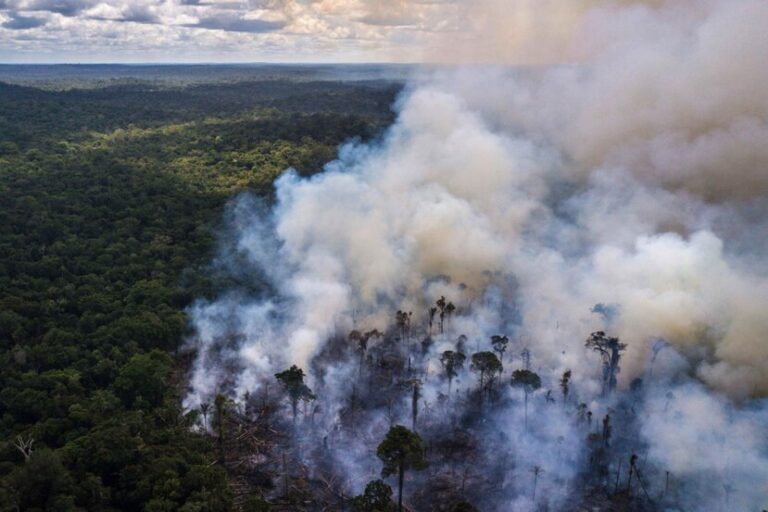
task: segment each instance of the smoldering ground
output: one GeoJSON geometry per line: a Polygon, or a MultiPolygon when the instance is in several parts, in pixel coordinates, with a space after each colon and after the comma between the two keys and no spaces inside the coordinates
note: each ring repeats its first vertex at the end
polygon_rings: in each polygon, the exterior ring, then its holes
{"type": "MultiPolygon", "coordinates": [[[[344,145],[323,173],[304,180],[288,170],[276,183],[277,202],[267,213],[246,196],[233,200],[232,236],[221,260],[238,259],[236,276],[261,275],[273,293],[267,297],[233,291],[190,308],[197,356],[185,405],[192,408],[222,391],[236,400],[259,393],[275,373],[294,363],[306,371],[320,409],[297,429],[328,447],[322,456],[342,468],[348,492],[356,492],[379,471],[373,451],[390,424],[410,422],[412,394],[395,390],[399,382],[420,378],[422,412],[416,428],[432,443],[457,435],[474,448],[469,451],[434,450],[430,477],[414,475],[409,491],[416,502],[442,471],[455,475],[471,463],[476,479],[466,476],[463,492],[485,510],[563,509],[594,488],[615,493],[626,487],[630,457],[637,454],[635,493],[649,506],[667,503],[693,510],[760,510],[768,504],[766,426],[768,295],[766,231],[768,180],[768,31],[768,4],[758,0],[672,0],[643,2],[546,2],[560,10],[563,27],[541,29],[544,66],[529,69],[487,64],[493,48],[507,42],[500,22],[489,19],[490,1],[468,7],[479,28],[461,60],[486,64],[445,68],[411,84],[397,101],[397,122],[376,143],[344,145]],[[464,334],[466,355],[490,349],[489,338],[498,333],[511,338],[502,375],[480,407],[475,375],[465,367],[449,397],[438,357],[464,334]],[[601,359],[583,345],[590,333],[602,330],[626,343],[616,394],[602,394],[601,359]],[[510,371],[523,367],[523,348],[543,383],[531,396],[526,428],[519,390],[509,386],[510,371]],[[457,306],[441,333],[429,328],[429,309],[443,295],[457,306]],[[346,335],[376,328],[385,334],[372,339],[364,355],[346,335]],[[394,327],[397,310],[413,312],[408,335],[394,327]],[[573,372],[571,397],[561,397],[558,381],[566,370],[573,372]],[[607,445],[600,423],[608,414],[612,434],[607,445]],[[590,426],[579,413],[581,403],[594,415],[590,426]]],[[[519,50],[537,44],[535,30],[510,46],[519,50]]],[[[530,5],[520,1],[515,17],[530,5]]]]}

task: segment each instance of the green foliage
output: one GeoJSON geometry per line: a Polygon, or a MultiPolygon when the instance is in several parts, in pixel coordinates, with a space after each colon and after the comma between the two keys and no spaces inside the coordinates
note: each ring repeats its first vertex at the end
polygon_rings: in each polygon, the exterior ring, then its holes
{"type": "Polygon", "coordinates": [[[512,387],[517,387],[523,390],[526,394],[535,391],[541,387],[541,380],[538,374],[526,369],[518,369],[513,372],[510,383],[512,387]]]}
{"type": "Polygon", "coordinates": [[[383,465],[381,473],[384,478],[396,473],[402,469],[407,470],[411,469],[420,470],[426,468],[425,449],[419,435],[403,426],[397,425],[389,429],[385,438],[379,445],[377,449],[377,457],[382,461],[383,465]]]}
{"type": "Polygon", "coordinates": [[[296,418],[298,405],[299,401],[311,401],[316,398],[309,387],[304,382],[304,374],[303,370],[294,365],[288,369],[275,374],[276,379],[281,383],[289,398],[291,405],[294,419],[296,418]]]}
{"type": "Polygon", "coordinates": [[[476,353],[472,355],[470,369],[479,375],[480,388],[484,390],[491,388],[496,377],[504,370],[501,362],[493,352],[484,351],[476,353]]]}
{"type": "Polygon", "coordinates": [[[260,497],[252,496],[245,501],[242,507],[242,512],[269,512],[272,508],[271,504],[260,497]]]}
{"type": "Polygon", "coordinates": [[[231,194],[251,190],[270,200],[273,180],[290,166],[304,176],[319,171],[335,154],[337,145],[349,137],[372,135],[389,117],[388,106],[395,91],[330,83],[252,82],[248,84],[203,84],[187,87],[153,87],[135,84],[89,90],[50,91],[0,84],[0,392],[0,510],[140,510],[227,511],[233,505],[224,470],[215,464],[215,446],[208,437],[192,432],[179,406],[178,392],[184,360],[173,358],[184,336],[187,322],[183,311],[195,297],[211,297],[230,283],[209,267],[218,221],[231,194]],[[19,435],[34,439],[34,450],[28,461],[10,443],[19,435]]]}
{"type": "Polygon", "coordinates": [[[18,497],[16,503],[21,510],[36,509],[67,510],[76,510],[73,497],[69,495],[72,484],[71,479],[57,454],[48,449],[40,449],[33,452],[28,460],[13,473],[10,479],[13,489],[18,497]]]}
{"type": "Polygon", "coordinates": [[[465,501],[462,501],[457,503],[452,507],[450,512],[479,512],[477,508],[465,501]]]}
{"type": "Polygon", "coordinates": [[[377,448],[377,456],[383,463],[381,474],[386,477],[394,474],[398,474],[398,510],[402,512],[402,502],[404,475],[406,471],[411,469],[421,470],[427,467],[426,450],[419,435],[400,425],[391,427],[384,439],[377,448]]]}
{"type": "Polygon", "coordinates": [[[526,431],[528,427],[528,395],[541,387],[541,380],[539,375],[527,369],[519,369],[514,371],[510,383],[512,387],[521,389],[523,391],[525,400],[524,419],[526,431]]]}
{"type": "Polygon", "coordinates": [[[363,493],[353,499],[351,503],[352,509],[356,512],[388,512],[394,510],[394,505],[391,500],[392,494],[392,488],[382,480],[378,479],[372,481],[367,484],[363,493]]]}
{"type": "Polygon", "coordinates": [[[119,371],[113,385],[116,395],[121,398],[127,407],[150,409],[160,405],[164,397],[167,377],[170,370],[171,360],[168,355],[158,350],[143,354],[135,354],[119,371]]]}

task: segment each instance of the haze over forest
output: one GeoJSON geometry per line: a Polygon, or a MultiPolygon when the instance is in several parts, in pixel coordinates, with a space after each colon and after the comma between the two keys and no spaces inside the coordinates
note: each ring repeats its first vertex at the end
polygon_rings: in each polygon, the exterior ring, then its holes
{"type": "Polygon", "coordinates": [[[0,0],[0,331],[0,511],[40,510],[245,511],[764,511],[768,506],[768,145],[768,3],[762,0],[319,0],[219,1],[0,0]]]}

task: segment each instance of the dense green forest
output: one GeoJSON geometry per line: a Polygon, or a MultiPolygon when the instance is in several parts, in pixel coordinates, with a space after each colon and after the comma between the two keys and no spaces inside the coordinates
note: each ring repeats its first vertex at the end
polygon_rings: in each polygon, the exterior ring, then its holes
{"type": "Polygon", "coordinates": [[[399,87],[389,82],[290,81],[282,79],[217,83],[164,84],[160,82],[55,90],[0,83],[0,450],[0,510],[72,510],[221,511],[231,509],[232,495],[209,438],[192,431],[179,403],[185,367],[177,352],[186,332],[185,307],[196,297],[213,295],[217,284],[204,265],[211,260],[220,217],[227,200],[240,191],[251,190],[269,200],[273,180],[289,166],[306,175],[319,171],[346,138],[374,136],[392,120],[389,107],[399,87]]]}

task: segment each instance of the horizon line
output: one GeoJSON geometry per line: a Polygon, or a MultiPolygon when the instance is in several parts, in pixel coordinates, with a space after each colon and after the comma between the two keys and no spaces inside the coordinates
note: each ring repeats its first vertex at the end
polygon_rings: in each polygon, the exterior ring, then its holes
{"type": "Polygon", "coordinates": [[[163,66],[180,65],[221,66],[233,65],[248,66],[268,66],[272,65],[281,66],[326,66],[337,65],[360,66],[370,65],[389,66],[409,66],[432,65],[450,65],[450,64],[426,62],[391,62],[381,61],[359,62],[330,61],[326,62],[313,62],[309,61],[303,62],[279,61],[242,61],[224,62],[206,61],[186,62],[182,61],[136,62],[105,61],[101,62],[31,62],[0,62],[1,66],[22,66],[26,65],[35,66],[102,66],[106,65],[125,66],[145,66],[156,65],[163,66]]]}

